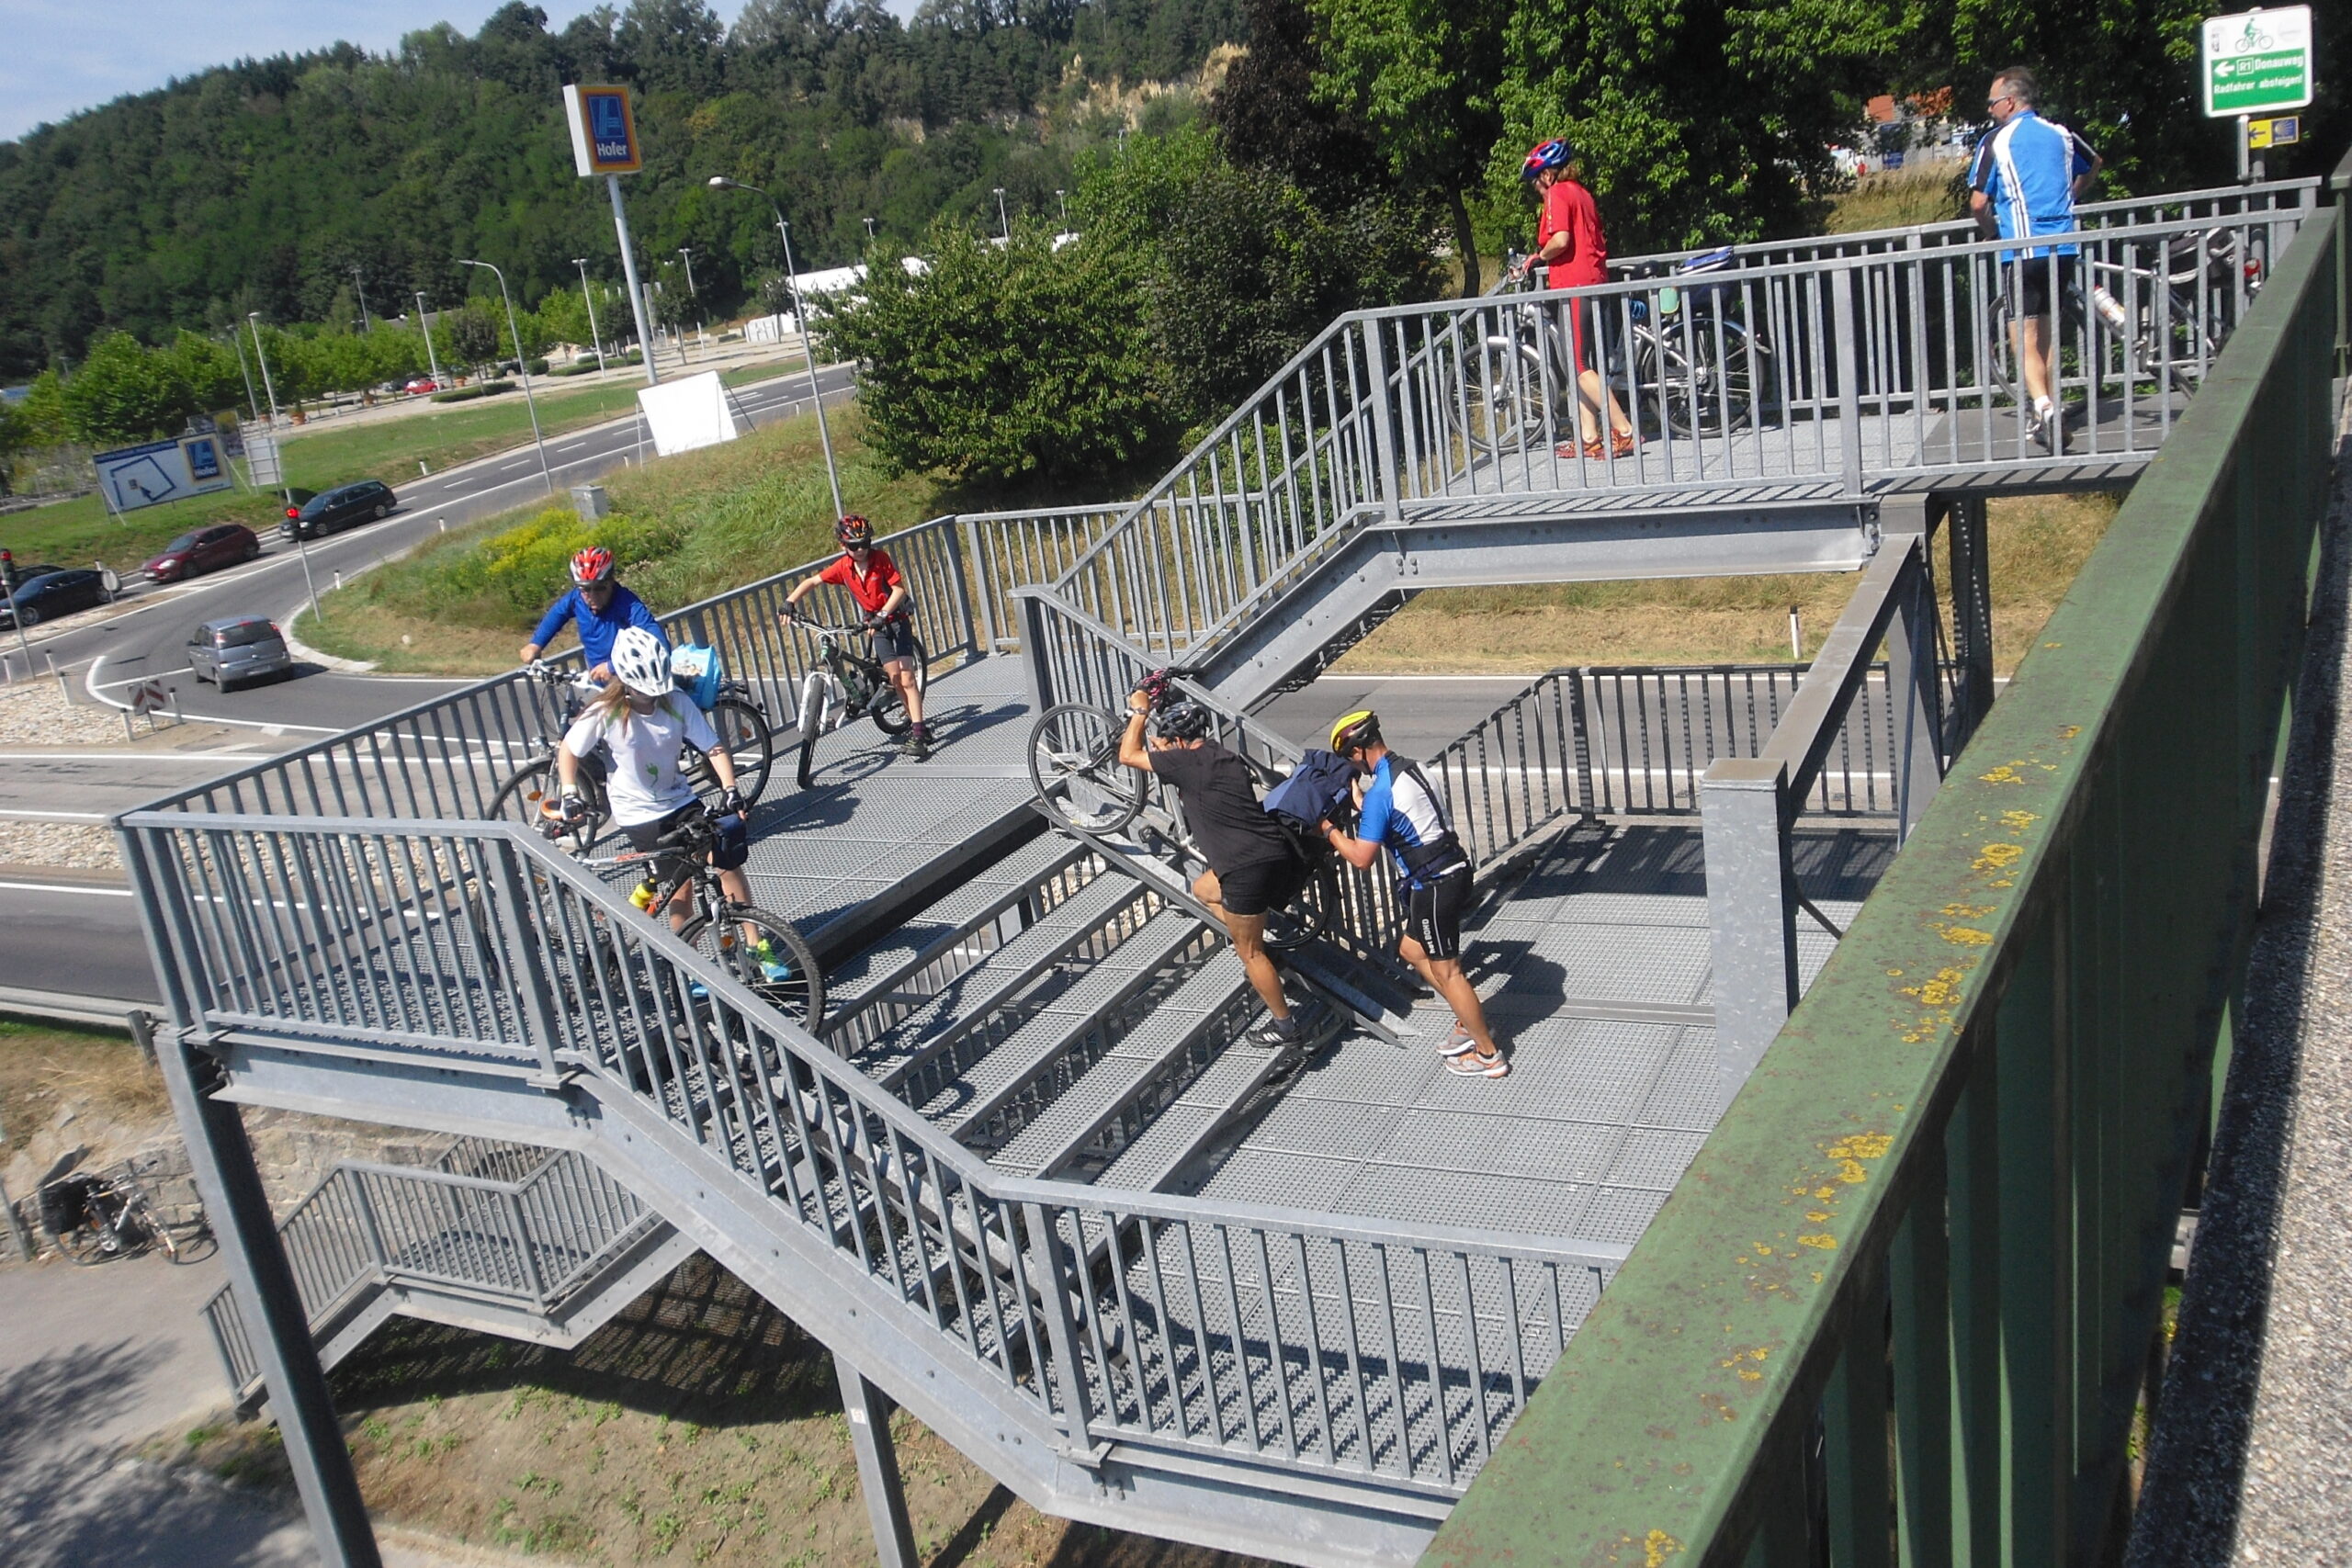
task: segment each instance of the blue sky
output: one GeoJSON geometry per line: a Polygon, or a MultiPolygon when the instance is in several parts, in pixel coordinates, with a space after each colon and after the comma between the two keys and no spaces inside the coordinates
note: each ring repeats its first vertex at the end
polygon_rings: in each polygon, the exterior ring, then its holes
{"type": "MultiPolygon", "coordinates": [[[[36,126],[243,57],[313,50],[343,39],[377,51],[390,49],[403,34],[445,19],[470,35],[503,0],[0,0],[0,33],[9,43],[0,53],[0,140],[17,139],[36,126]]],[[[591,7],[590,0],[537,0],[557,28],[591,7]]],[[[741,0],[715,0],[715,10],[731,21],[741,0]]],[[[904,17],[913,9],[909,0],[889,7],[904,17]]]]}

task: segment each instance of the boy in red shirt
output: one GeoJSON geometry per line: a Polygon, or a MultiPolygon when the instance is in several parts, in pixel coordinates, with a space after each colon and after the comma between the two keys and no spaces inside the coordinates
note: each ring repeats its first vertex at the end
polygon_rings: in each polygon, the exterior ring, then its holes
{"type": "Polygon", "coordinates": [[[852,514],[840,518],[835,531],[843,555],[794,586],[787,595],[786,616],[789,617],[800,599],[823,583],[846,588],[865,614],[871,657],[882,666],[889,682],[901,694],[910,723],[904,744],[908,755],[919,761],[930,755],[930,739],[915,664],[913,634],[907,607],[911,595],[908,583],[888,555],[872,545],[872,525],[863,515],[852,514]]]}
{"type": "MultiPolygon", "coordinates": [[[[1522,164],[1522,177],[1532,182],[1542,202],[1537,250],[1512,272],[1514,281],[1536,265],[1546,267],[1545,287],[1555,290],[1606,283],[1606,244],[1594,198],[1581,182],[1574,149],[1556,138],[1532,148],[1522,164]]],[[[1630,421],[1594,367],[1586,344],[1585,310],[1572,300],[1566,307],[1579,397],[1577,409],[1582,457],[1598,461],[1605,455],[1595,420],[1606,406],[1610,436],[1606,456],[1618,458],[1631,455],[1634,445],[1630,421]]],[[[1555,450],[1560,457],[1577,457],[1578,447],[1564,442],[1555,450]]]]}

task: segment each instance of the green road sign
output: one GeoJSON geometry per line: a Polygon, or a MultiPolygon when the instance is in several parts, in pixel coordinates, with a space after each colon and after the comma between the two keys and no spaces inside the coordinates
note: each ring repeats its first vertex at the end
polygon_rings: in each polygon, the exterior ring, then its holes
{"type": "Polygon", "coordinates": [[[2313,71],[2310,6],[2297,6],[2209,18],[2203,23],[2200,70],[2205,112],[2210,117],[2233,117],[2297,108],[2311,103],[2313,96],[2313,71]]]}

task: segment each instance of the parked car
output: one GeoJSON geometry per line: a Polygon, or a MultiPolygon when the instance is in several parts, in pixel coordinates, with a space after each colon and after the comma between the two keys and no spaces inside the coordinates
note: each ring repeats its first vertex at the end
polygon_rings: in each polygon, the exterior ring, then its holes
{"type": "Polygon", "coordinates": [[[430,393],[440,389],[436,381],[430,377],[420,376],[412,378],[401,386],[401,389],[406,393],[415,395],[430,393]]]}
{"type": "Polygon", "coordinates": [[[103,574],[96,570],[82,569],[46,572],[25,582],[0,605],[0,625],[31,626],[74,611],[104,604],[111,601],[103,574]]]}
{"type": "Polygon", "coordinates": [[[293,659],[278,627],[264,616],[229,616],[206,622],[196,628],[186,648],[187,661],[198,681],[211,680],[225,693],[233,686],[293,671],[293,659]]]}
{"type": "Polygon", "coordinates": [[[297,505],[288,506],[281,534],[288,539],[318,537],[342,528],[389,515],[399,505],[395,492],[380,481],[369,479],[329,489],[297,505]]]}
{"type": "Polygon", "coordinates": [[[144,574],[153,581],[176,581],[258,558],[263,547],[254,530],[241,524],[221,524],[196,530],[175,538],[143,566],[144,574]]]}

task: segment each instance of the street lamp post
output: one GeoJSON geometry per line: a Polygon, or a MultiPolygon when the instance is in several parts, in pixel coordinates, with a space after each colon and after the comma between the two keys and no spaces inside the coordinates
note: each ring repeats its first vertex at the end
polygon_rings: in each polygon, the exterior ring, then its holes
{"type": "Polygon", "coordinates": [[[502,270],[492,264],[459,258],[459,264],[492,270],[498,280],[516,352],[517,368],[525,391],[547,491],[551,496],[554,490],[551,468],[536,410],[536,404],[518,327],[502,270]]]}
{"type": "Polygon", "coordinates": [[[803,340],[808,372],[836,515],[843,514],[844,504],[819,384],[812,335],[805,299],[801,295],[789,241],[788,225],[775,198],[767,191],[722,175],[712,175],[707,182],[711,188],[742,190],[770,200],[783,243],[784,259],[803,340]]]}
{"type": "Polygon", "coordinates": [[[875,218],[868,216],[864,218],[863,221],[866,231],[869,245],[875,240],[876,221],[875,218]]]}
{"type": "Polygon", "coordinates": [[[607,368],[601,341],[601,333],[594,316],[593,298],[585,268],[587,258],[573,258],[574,263],[580,269],[584,300],[586,304],[594,350],[596,355],[600,377],[607,368]]]}
{"type": "MultiPolygon", "coordinates": [[[[293,511],[289,485],[286,485],[283,453],[277,446],[277,430],[279,412],[259,329],[259,311],[252,311],[248,318],[255,344],[255,358],[261,368],[265,390],[270,403],[270,438],[288,509],[293,511]]],[[[298,518],[290,517],[314,619],[323,621],[307,549],[307,541],[298,518]]]]}
{"type": "Polygon", "coordinates": [[[424,293],[418,291],[415,295],[418,307],[420,330],[427,348],[430,375],[436,388],[446,389],[447,385],[438,367],[436,353],[430,335],[430,328],[424,293]]]}
{"type": "MultiPolygon", "coordinates": [[[[684,260],[690,299],[696,306],[698,342],[703,331],[703,324],[698,307],[698,290],[695,285],[691,264],[691,247],[681,246],[678,251],[684,260]]],[[[684,353],[682,346],[682,359],[684,353]]]]}
{"type": "Polygon", "coordinates": [[[354,276],[356,290],[362,312],[362,322],[363,332],[372,331],[372,324],[364,293],[364,283],[360,267],[356,265],[351,267],[354,276]]]}
{"type": "Polygon", "coordinates": [[[1068,229],[1068,215],[1066,192],[1064,188],[1057,187],[1056,194],[1060,206],[1061,226],[1066,232],[1068,229]]]}
{"type": "Polygon", "coordinates": [[[1001,230],[1003,238],[1009,245],[1009,219],[1006,214],[1005,193],[1003,187],[993,187],[993,193],[1000,209],[1001,230]]]}

